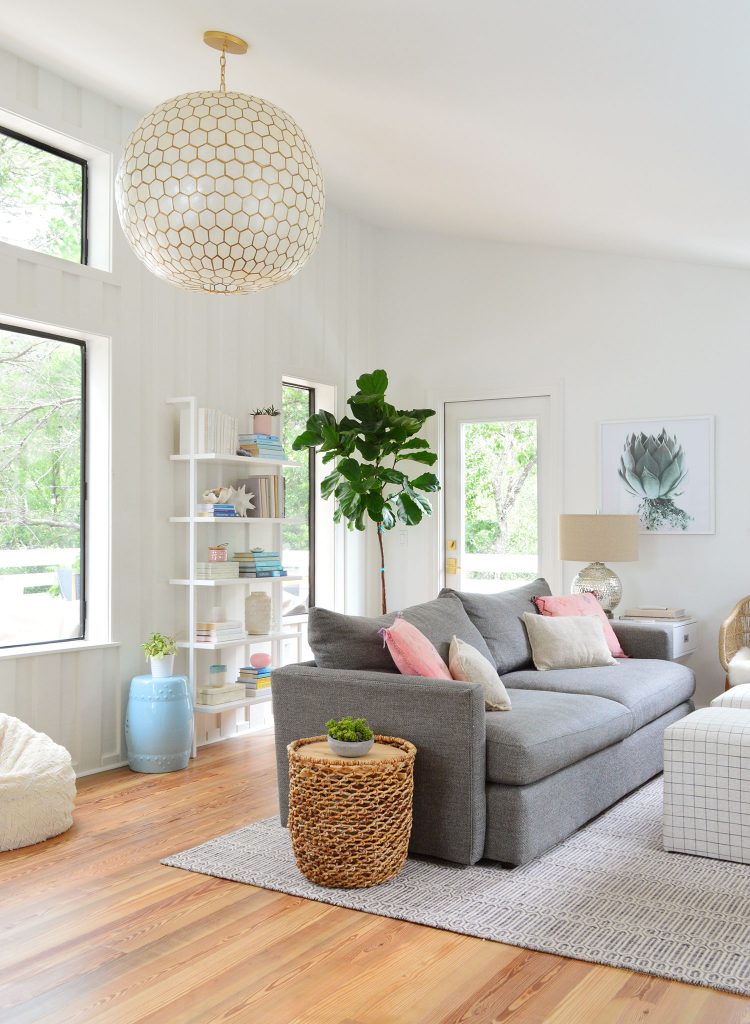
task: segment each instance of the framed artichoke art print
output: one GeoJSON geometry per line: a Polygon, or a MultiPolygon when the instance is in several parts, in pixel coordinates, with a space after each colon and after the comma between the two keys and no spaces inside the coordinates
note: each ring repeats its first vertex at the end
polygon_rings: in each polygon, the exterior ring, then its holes
{"type": "Polygon", "coordinates": [[[642,533],[675,534],[711,534],[715,532],[714,517],[714,416],[693,417],[607,422],[601,424],[601,511],[606,514],[638,514],[642,533]]]}

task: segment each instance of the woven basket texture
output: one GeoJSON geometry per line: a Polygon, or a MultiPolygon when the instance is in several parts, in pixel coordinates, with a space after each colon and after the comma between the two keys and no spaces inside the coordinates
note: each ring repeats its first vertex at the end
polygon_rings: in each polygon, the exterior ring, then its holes
{"type": "Polygon", "coordinates": [[[297,867],[311,882],[333,888],[362,888],[379,884],[399,874],[406,860],[412,821],[413,771],[416,749],[410,742],[399,738],[377,735],[376,743],[389,745],[401,752],[401,756],[374,761],[357,758],[316,759],[306,755],[305,746],[325,740],[324,736],[300,739],[288,746],[290,785],[288,825],[297,867]]]}

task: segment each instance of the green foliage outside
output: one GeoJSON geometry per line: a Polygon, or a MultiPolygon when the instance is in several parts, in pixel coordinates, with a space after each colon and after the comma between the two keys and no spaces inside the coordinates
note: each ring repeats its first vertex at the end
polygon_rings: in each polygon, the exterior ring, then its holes
{"type": "Polygon", "coordinates": [[[78,548],[80,544],[80,474],[82,349],[77,345],[0,331],[0,550],[51,548],[78,548]]]}
{"type": "Polygon", "coordinates": [[[83,195],[81,165],[37,148],[0,132],[0,240],[75,262],[81,262],[81,230],[83,195]]]}
{"type": "Polygon", "coordinates": [[[309,449],[297,451],[293,450],[294,439],[303,431],[309,415],[309,391],[285,384],[282,393],[283,420],[282,431],[282,441],[287,458],[303,468],[285,472],[286,513],[288,517],[304,520],[299,524],[285,525],[283,529],[283,545],[285,550],[296,551],[309,551],[309,527],[308,523],[310,496],[309,479],[306,470],[309,464],[309,449]]]}
{"type": "Polygon", "coordinates": [[[463,429],[465,551],[477,554],[534,554],[537,550],[537,439],[536,422],[519,420],[467,424],[463,429]]]}
{"type": "Polygon", "coordinates": [[[354,719],[350,717],[345,717],[338,721],[331,719],[326,724],[327,733],[331,738],[345,742],[360,742],[369,740],[373,738],[373,731],[368,727],[366,719],[362,718],[354,719]]]}
{"type": "Polygon", "coordinates": [[[377,525],[381,559],[381,606],[384,613],[387,609],[384,555],[382,533],[399,523],[415,526],[432,513],[432,505],[424,493],[438,491],[441,485],[435,473],[423,472],[411,477],[402,464],[410,461],[431,467],[437,459],[427,440],[417,437],[427,419],[434,415],[434,410],[426,409],[400,410],[385,400],[389,377],[383,369],[359,376],[356,383],[359,390],[346,401],[352,413],[337,420],[331,412],[321,411],[308,418],[305,430],[294,440],[293,450],[320,449],[324,463],[336,462],[335,468],[321,481],[321,495],[325,498],[335,497],[334,521],[346,521],[348,528],[363,531],[368,519],[377,525]]]}

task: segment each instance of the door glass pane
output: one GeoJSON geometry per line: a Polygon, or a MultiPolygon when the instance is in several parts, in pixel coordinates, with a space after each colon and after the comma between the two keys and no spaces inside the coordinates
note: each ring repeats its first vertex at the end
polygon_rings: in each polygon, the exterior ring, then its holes
{"type": "Polygon", "coordinates": [[[537,475],[537,419],[518,419],[463,424],[461,428],[462,498],[461,517],[462,550],[460,554],[461,589],[478,592],[498,592],[537,578],[539,564],[539,533],[537,475]]]}
{"type": "Polygon", "coordinates": [[[292,445],[296,437],[304,431],[307,421],[314,411],[314,389],[285,383],[282,388],[282,437],[286,458],[301,468],[285,471],[286,516],[297,521],[293,524],[284,524],[282,532],[282,563],[290,576],[301,576],[301,580],[288,582],[283,589],[282,616],[305,614],[313,601],[311,571],[313,566],[312,547],[314,521],[313,494],[314,464],[311,448],[293,452],[292,445]]]}
{"type": "Polygon", "coordinates": [[[76,639],[83,636],[82,567],[82,528],[83,394],[84,350],[80,344],[0,328],[0,647],[76,639]]]}

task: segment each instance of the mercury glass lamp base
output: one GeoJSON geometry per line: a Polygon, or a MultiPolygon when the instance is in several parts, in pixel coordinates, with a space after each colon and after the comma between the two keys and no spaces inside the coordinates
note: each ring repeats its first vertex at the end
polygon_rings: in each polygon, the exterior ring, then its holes
{"type": "Polygon", "coordinates": [[[597,598],[608,617],[612,618],[613,609],[620,603],[622,595],[622,585],[618,576],[601,562],[593,562],[578,573],[571,584],[571,593],[591,593],[597,598]]]}

